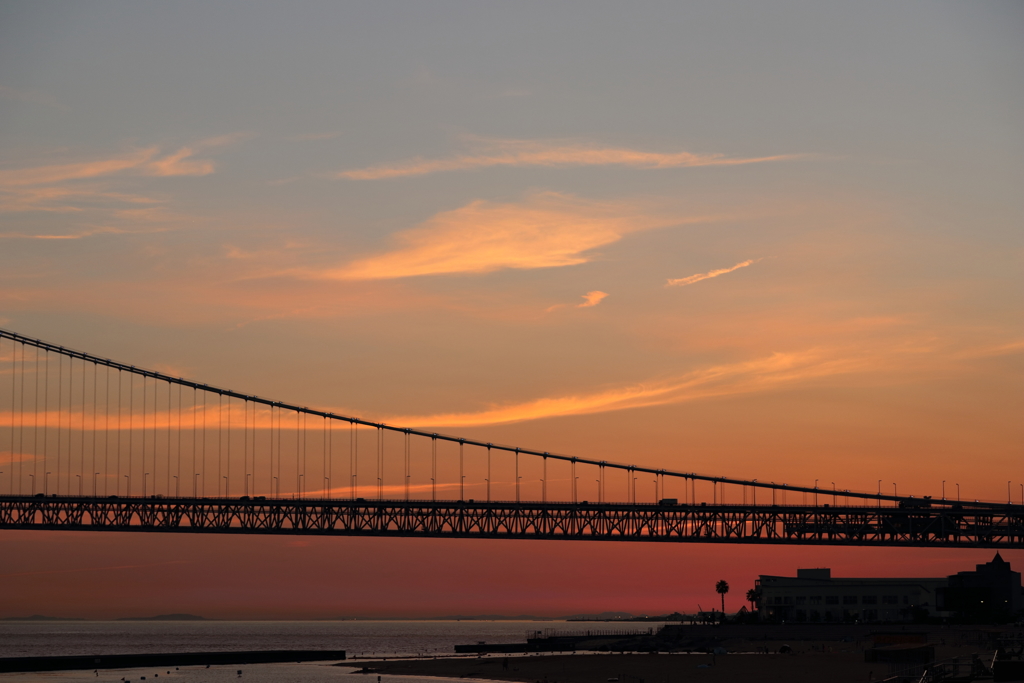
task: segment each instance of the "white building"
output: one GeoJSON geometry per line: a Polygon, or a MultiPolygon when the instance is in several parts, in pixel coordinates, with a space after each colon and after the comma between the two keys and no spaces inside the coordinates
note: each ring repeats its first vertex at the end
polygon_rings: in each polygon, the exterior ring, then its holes
{"type": "Polygon", "coordinates": [[[760,593],[758,608],[763,620],[779,622],[894,622],[913,620],[915,614],[931,616],[949,616],[947,612],[938,610],[936,597],[938,589],[948,586],[948,578],[832,578],[830,568],[815,569],[798,569],[796,577],[761,576],[757,583],[760,593]]]}

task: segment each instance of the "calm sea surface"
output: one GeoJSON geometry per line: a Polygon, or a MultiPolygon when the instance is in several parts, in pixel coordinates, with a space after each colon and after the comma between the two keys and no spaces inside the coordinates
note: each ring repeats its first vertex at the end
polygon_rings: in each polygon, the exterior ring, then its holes
{"type": "MultiPolygon", "coordinates": [[[[484,641],[490,643],[523,642],[528,632],[547,629],[560,630],[658,628],[660,623],[631,624],[512,621],[396,621],[258,622],[203,621],[197,622],[0,622],[0,657],[116,654],[248,650],[307,649],[343,649],[350,657],[429,656],[454,654],[453,645],[484,641]]],[[[152,667],[114,670],[0,674],[1,683],[159,683],[164,680],[181,683],[376,683],[378,676],[353,674],[361,665],[357,661],[340,668],[329,662],[166,668],[152,667]]],[[[383,676],[381,683],[460,683],[455,679],[383,676]]]]}
{"type": "MultiPolygon", "coordinates": [[[[207,622],[0,622],[0,657],[78,655],[247,650],[306,649],[344,649],[349,657],[426,656],[453,654],[453,645],[483,641],[490,643],[522,642],[530,631],[549,629],[567,630],[590,629],[656,628],[662,624],[627,624],[512,621],[407,621],[243,622],[215,621],[207,622]]],[[[159,683],[164,680],[182,683],[376,683],[377,676],[353,674],[360,665],[337,667],[328,662],[298,664],[273,664],[167,668],[150,667],[134,669],[40,673],[0,674],[1,683],[142,683],[159,683]]],[[[450,679],[384,676],[381,683],[444,683],[450,679]]]]}
{"type": "Polygon", "coordinates": [[[350,656],[381,656],[453,654],[453,645],[484,641],[491,643],[523,642],[528,631],[552,628],[564,629],[585,626],[577,623],[517,621],[346,621],[242,622],[220,621],[168,622],[11,622],[0,622],[0,657],[156,653],[245,650],[310,649],[342,649],[350,656]]]}

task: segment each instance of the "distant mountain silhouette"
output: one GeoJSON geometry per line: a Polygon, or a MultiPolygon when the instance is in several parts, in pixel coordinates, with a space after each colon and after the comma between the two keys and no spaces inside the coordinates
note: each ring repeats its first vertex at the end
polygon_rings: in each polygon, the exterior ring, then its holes
{"type": "Polygon", "coordinates": [[[543,617],[531,615],[486,615],[454,615],[435,617],[428,620],[451,621],[449,620],[486,621],[551,621],[559,618],[556,617],[543,617]]]}
{"type": "Polygon", "coordinates": [[[389,619],[384,619],[360,617],[338,617],[334,620],[365,620],[424,621],[547,621],[592,620],[596,621],[619,620],[625,620],[633,618],[631,614],[624,612],[603,612],[599,614],[582,614],[553,617],[521,614],[517,615],[488,614],[472,615],[448,615],[423,618],[397,617],[389,619]]]}
{"type": "Polygon", "coordinates": [[[147,617],[128,617],[116,619],[118,621],[203,621],[210,620],[204,617],[190,614],[166,614],[147,617]]]}
{"type": "Polygon", "coordinates": [[[580,614],[560,617],[565,620],[611,620],[630,619],[634,618],[632,614],[624,612],[604,612],[597,614],[580,614]]]}

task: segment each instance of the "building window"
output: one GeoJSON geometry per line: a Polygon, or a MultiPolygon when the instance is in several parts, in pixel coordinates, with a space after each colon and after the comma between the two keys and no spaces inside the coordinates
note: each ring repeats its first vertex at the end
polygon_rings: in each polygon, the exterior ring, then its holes
{"type": "Polygon", "coordinates": [[[872,595],[866,595],[861,598],[862,604],[867,605],[873,605],[878,604],[878,596],[872,595]]]}
{"type": "Polygon", "coordinates": [[[863,621],[878,621],[878,614],[877,610],[873,609],[867,609],[863,611],[863,621]]]}
{"type": "Polygon", "coordinates": [[[825,596],[825,604],[830,605],[839,605],[839,597],[835,595],[825,596]]]}
{"type": "Polygon", "coordinates": [[[891,595],[882,596],[882,604],[891,605],[897,605],[899,602],[899,596],[891,595]]]}
{"type": "Polygon", "coordinates": [[[854,605],[858,604],[857,596],[845,595],[842,601],[844,605],[854,605]]]}
{"type": "Polygon", "coordinates": [[[811,596],[810,599],[810,604],[815,605],[820,605],[822,602],[822,596],[811,596]]]}
{"type": "Polygon", "coordinates": [[[810,610],[810,622],[821,622],[821,613],[817,610],[810,610]]]}
{"type": "Polygon", "coordinates": [[[793,603],[793,598],[790,596],[784,596],[783,601],[785,605],[792,605],[793,603]]]}
{"type": "Polygon", "coordinates": [[[826,610],[825,615],[825,620],[826,622],[830,622],[834,621],[834,616],[832,611],[830,610],[826,610]]]}
{"type": "Polygon", "coordinates": [[[905,605],[909,604],[909,596],[905,595],[903,597],[903,604],[905,605]]]}
{"type": "Polygon", "coordinates": [[[795,604],[798,605],[804,605],[806,602],[806,596],[797,596],[795,599],[795,604]]]}
{"type": "Polygon", "coordinates": [[[801,609],[795,610],[796,616],[796,621],[801,622],[805,622],[807,619],[806,611],[801,609]]]}

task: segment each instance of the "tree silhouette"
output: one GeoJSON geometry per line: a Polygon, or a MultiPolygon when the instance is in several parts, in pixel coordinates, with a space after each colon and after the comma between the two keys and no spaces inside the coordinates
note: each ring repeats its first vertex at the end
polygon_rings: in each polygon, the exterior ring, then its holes
{"type": "Polygon", "coordinates": [[[720,594],[722,603],[722,608],[723,616],[725,612],[724,599],[725,594],[729,591],[729,584],[724,580],[719,580],[716,584],[715,588],[716,592],[720,594]]]}
{"type": "Polygon", "coordinates": [[[746,594],[746,598],[751,605],[751,611],[753,612],[755,608],[754,603],[759,599],[761,594],[759,590],[755,588],[750,588],[746,594]]]}

